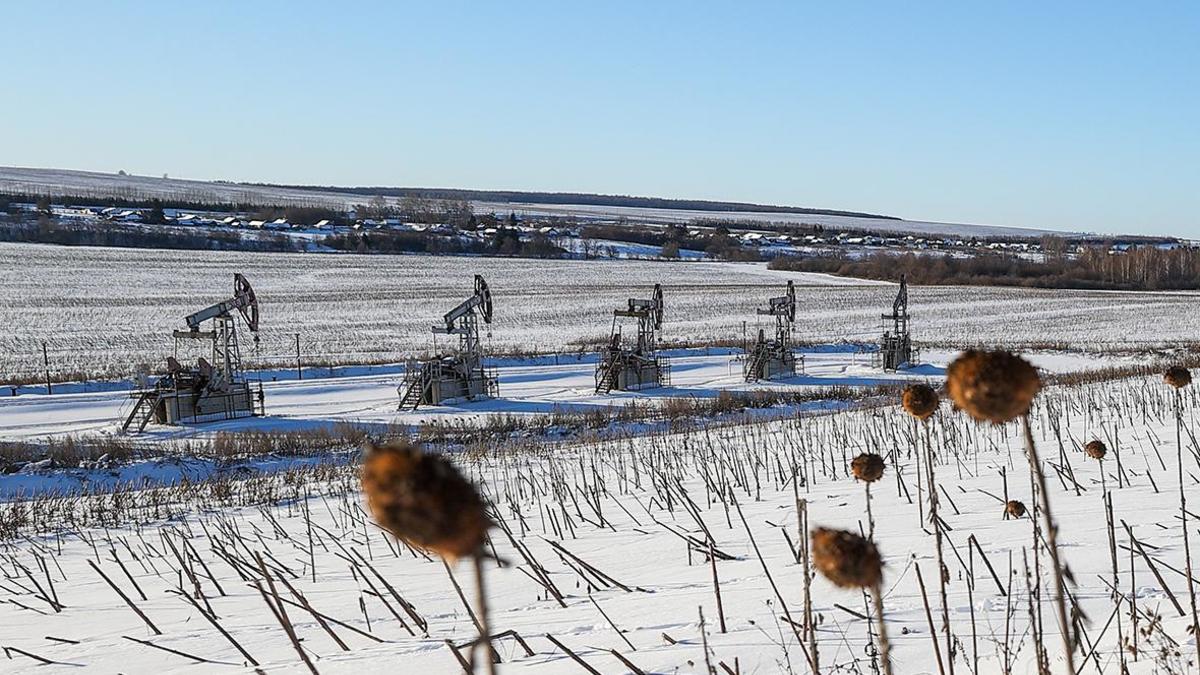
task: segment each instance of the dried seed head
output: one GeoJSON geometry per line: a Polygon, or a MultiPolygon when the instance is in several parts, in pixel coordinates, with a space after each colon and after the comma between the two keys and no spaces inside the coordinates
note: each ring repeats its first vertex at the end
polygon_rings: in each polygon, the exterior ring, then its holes
{"type": "Polygon", "coordinates": [[[902,395],[902,407],[913,416],[921,420],[927,419],[937,411],[940,400],[936,390],[926,384],[913,384],[904,388],[902,395]]]}
{"type": "Polygon", "coordinates": [[[1021,501],[1015,500],[1009,500],[1006,504],[1006,513],[1011,516],[1017,518],[1021,518],[1026,512],[1026,507],[1021,501]]]}
{"type": "Polygon", "coordinates": [[[860,535],[849,531],[824,528],[815,528],[811,534],[813,562],[816,568],[835,585],[845,588],[874,587],[882,581],[882,560],[874,544],[860,535]]]}
{"type": "Polygon", "coordinates": [[[1084,448],[1085,453],[1090,457],[1097,460],[1103,460],[1107,453],[1107,446],[1101,441],[1097,439],[1087,443],[1084,448]]]}
{"type": "Polygon", "coordinates": [[[882,476],[885,468],[885,464],[883,459],[880,455],[872,453],[862,453],[855,457],[851,463],[851,470],[856,479],[870,483],[879,480],[882,476]]]}
{"type": "Polygon", "coordinates": [[[1164,373],[1164,380],[1171,386],[1178,389],[1188,386],[1191,382],[1192,378],[1189,370],[1181,366],[1172,366],[1164,373]]]}
{"type": "Polygon", "coordinates": [[[491,523],[484,511],[483,502],[474,486],[446,459],[427,453],[405,440],[380,446],[368,445],[362,473],[362,485],[370,510],[379,524],[410,545],[436,553],[450,560],[479,553],[491,523]]]}
{"type": "Polygon", "coordinates": [[[1007,422],[1027,413],[1041,385],[1037,370],[1025,360],[1006,351],[994,351],[988,352],[969,350],[960,355],[947,369],[947,388],[950,396],[955,403],[977,420],[998,423],[1007,422]]]}

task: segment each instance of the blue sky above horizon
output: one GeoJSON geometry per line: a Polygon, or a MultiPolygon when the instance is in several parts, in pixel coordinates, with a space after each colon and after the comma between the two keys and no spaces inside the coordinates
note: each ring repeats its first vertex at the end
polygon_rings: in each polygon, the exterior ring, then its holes
{"type": "Polygon", "coordinates": [[[885,7],[875,3],[489,3],[159,2],[55,3],[9,0],[0,11],[8,28],[0,44],[6,95],[0,110],[0,165],[68,168],[193,178],[338,185],[390,185],[591,192],[756,202],[874,212],[914,219],[1120,233],[1200,235],[1200,3],[906,3],[885,7]]]}

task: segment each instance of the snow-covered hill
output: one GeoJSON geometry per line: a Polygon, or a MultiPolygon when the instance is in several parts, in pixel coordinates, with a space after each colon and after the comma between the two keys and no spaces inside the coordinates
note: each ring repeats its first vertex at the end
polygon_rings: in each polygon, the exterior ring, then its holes
{"type": "MultiPolygon", "coordinates": [[[[0,167],[0,192],[71,194],[82,196],[130,198],[242,203],[322,205],[343,208],[367,202],[368,196],[314,189],[128,175],[60,169],[0,167]]],[[[532,215],[568,215],[583,219],[611,220],[621,218],[647,223],[686,223],[695,219],[718,217],[735,221],[821,224],[835,228],[975,237],[1030,237],[1048,233],[1065,234],[1054,230],[1006,226],[797,213],[741,211],[709,211],[611,206],[572,205],[482,201],[472,204],[477,212],[517,213],[532,215]]]]}

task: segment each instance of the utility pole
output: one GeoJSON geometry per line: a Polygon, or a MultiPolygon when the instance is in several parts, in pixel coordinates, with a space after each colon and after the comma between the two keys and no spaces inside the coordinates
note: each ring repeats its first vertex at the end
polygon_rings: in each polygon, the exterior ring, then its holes
{"type": "Polygon", "coordinates": [[[297,375],[298,380],[302,380],[302,366],[300,348],[300,333],[296,333],[295,336],[296,361],[297,375]]]}
{"type": "Polygon", "coordinates": [[[51,378],[49,364],[47,346],[46,340],[42,342],[43,351],[43,355],[46,379],[46,386],[48,395],[52,394],[51,378]]]}

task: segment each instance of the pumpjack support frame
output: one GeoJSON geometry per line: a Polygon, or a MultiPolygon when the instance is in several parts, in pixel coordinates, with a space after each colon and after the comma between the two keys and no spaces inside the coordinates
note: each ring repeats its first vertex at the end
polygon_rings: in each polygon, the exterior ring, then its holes
{"type": "Polygon", "coordinates": [[[795,354],[793,347],[793,338],[797,307],[794,281],[788,280],[785,295],[770,298],[767,305],[756,309],[757,315],[774,317],[775,325],[774,338],[768,338],[764,329],[759,329],[755,342],[747,347],[743,367],[743,375],[746,382],[751,383],[758,381],[794,377],[798,366],[803,369],[803,357],[795,354]]]}
{"type": "Polygon", "coordinates": [[[658,333],[662,328],[664,316],[663,292],[660,284],[655,284],[650,299],[629,298],[625,308],[614,310],[612,327],[608,344],[600,353],[595,372],[595,393],[606,394],[614,390],[637,390],[668,385],[670,381],[670,365],[667,359],[658,353],[658,333]],[[623,340],[619,318],[635,318],[638,330],[635,344],[626,347],[623,340]]]}
{"type": "Polygon", "coordinates": [[[885,324],[876,358],[876,365],[886,371],[895,371],[918,360],[918,352],[913,346],[909,327],[908,294],[906,277],[902,275],[891,313],[880,315],[885,324]],[[886,327],[888,321],[892,322],[890,330],[886,327]]]}
{"type": "Polygon", "coordinates": [[[479,323],[491,324],[494,314],[493,299],[488,284],[480,274],[474,276],[474,293],[443,316],[442,323],[431,327],[432,334],[457,335],[458,341],[455,350],[424,361],[411,361],[407,364],[405,379],[398,388],[400,399],[399,410],[415,410],[422,405],[437,405],[457,401],[496,397],[499,393],[498,379],[495,373],[485,367],[479,323]]]}
{"type": "Polygon", "coordinates": [[[187,329],[173,331],[175,345],[174,354],[167,359],[167,373],[158,379],[152,387],[136,390],[130,394],[135,404],[124,417],[120,431],[138,433],[151,423],[176,425],[263,415],[264,396],[260,382],[256,389],[244,375],[235,314],[240,316],[258,344],[259,308],[256,294],[244,275],[237,273],[234,277],[233,296],[185,317],[187,329]],[[208,358],[199,357],[195,366],[180,364],[180,345],[194,345],[198,343],[209,342],[208,358]],[[201,330],[206,321],[211,323],[209,330],[201,330]]]}

